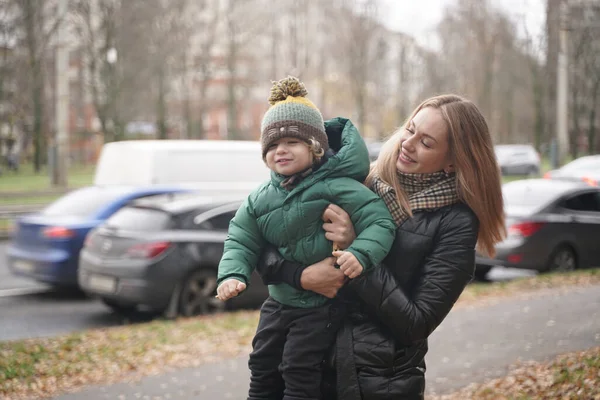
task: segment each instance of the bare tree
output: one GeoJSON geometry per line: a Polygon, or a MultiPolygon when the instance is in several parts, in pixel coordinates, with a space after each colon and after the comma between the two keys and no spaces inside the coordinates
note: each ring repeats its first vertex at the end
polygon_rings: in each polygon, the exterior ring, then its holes
{"type": "Polygon", "coordinates": [[[488,120],[492,133],[499,142],[534,141],[535,104],[531,88],[533,79],[531,72],[537,62],[529,53],[515,33],[517,29],[516,24],[506,13],[493,7],[489,0],[460,0],[453,5],[447,8],[438,27],[438,32],[443,51],[438,54],[435,62],[437,91],[442,90],[462,94],[474,100],[488,120]]]}
{"type": "Polygon", "coordinates": [[[546,38],[545,91],[546,121],[545,138],[549,141],[555,135],[556,129],[556,113],[557,105],[556,101],[557,91],[557,72],[559,48],[559,29],[560,23],[559,19],[561,3],[566,0],[546,0],[546,24],[545,22],[546,38]]]}
{"type": "Polygon", "coordinates": [[[22,34],[18,36],[23,39],[28,56],[28,67],[31,85],[30,93],[33,112],[33,122],[32,127],[34,150],[34,171],[39,172],[41,168],[43,155],[43,126],[45,110],[44,97],[45,78],[44,65],[48,45],[53,35],[64,16],[57,16],[52,14],[50,5],[48,0],[14,0],[17,7],[18,19],[22,34]]]}
{"type": "Polygon", "coordinates": [[[437,28],[444,52],[447,85],[455,84],[454,90],[464,94],[475,100],[487,117],[491,117],[493,108],[494,73],[498,52],[498,33],[497,28],[499,14],[494,12],[491,8],[488,0],[477,1],[469,0],[460,0],[452,7],[447,8],[442,20],[437,28]]]}
{"type": "Polygon", "coordinates": [[[356,122],[361,132],[366,133],[367,127],[367,103],[369,96],[369,90],[372,86],[378,64],[385,58],[386,45],[381,35],[381,24],[376,20],[378,10],[376,0],[360,1],[348,0],[339,2],[338,15],[342,16],[339,26],[340,31],[339,36],[341,51],[341,65],[348,67],[344,75],[347,77],[354,103],[355,112],[357,116],[356,122]]]}
{"type": "Polygon", "coordinates": [[[523,52],[529,67],[531,82],[532,101],[535,115],[534,130],[534,144],[537,150],[541,150],[543,140],[544,142],[546,110],[545,98],[546,90],[544,65],[542,61],[543,57],[543,52],[546,45],[546,35],[542,34],[537,37],[533,36],[527,27],[527,25],[524,20],[522,24],[524,32],[523,52]]]}
{"type": "Polygon", "coordinates": [[[0,137],[0,148],[3,138],[10,143],[14,143],[13,131],[14,123],[16,82],[17,66],[14,51],[16,35],[16,25],[14,4],[9,0],[2,0],[0,3],[0,129],[8,128],[9,134],[7,138],[0,137]]]}
{"type": "Polygon", "coordinates": [[[227,103],[228,109],[228,113],[227,134],[234,138],[239,136],[238,130],[237,107],[237,99],[235,87],[236,71],[236,66],[238,59],[239,46],[238,41],[239,29],[236,18],[239,18],[239,8],[234,0],[228,0],[226,15],[227,15],[228,50],[227,55],[227,69],[229,77],[228,82],[228,99],[227,103]]]}
{"type": "MultiPolygon", "coordinates": [[[[247,85],[253,84],[249,77],[259,44],[263,43],[271,32],[267,27],[271,22],[272,14],[268,11],[272,4],[263,0],[227,0],[227,5],[225,9],[225,34],[227,41],[226,46],[225,65],[227,72],[227,136],[232,139],[240,139],[244,136],[240,130],[238,118],[238,106],[240,108],[239,93],[248,90],[247,85]],[[265,7],[266,3],[270,7],[265,7]]],[[[262,69],[263,60],[257,60],[257,64],[253,66],[262,69]]]]}
{"type": "Polygon", "coordinates": [[[571,5],[570,24],[572,28],[570,32],[570,46],[571,52],[568,57],[571,61],[569,68],[570,81],[572,137],[570,142],[576,145],[572,147],[572,155],[576,156],[578,140],[583,136],[583,126],[587,124],[587,132],[586,136],[589,154],[600,150],[600,141],[596,139],[597,117],[597,111],[600,101],[600,28],[597,23],[600,18],[600,4],[585,3],[579,6],[571,5]]]}
{"type": "MultiPolygon", "coordinates": [[[[192,118],[189,100],[189,91],[185,95],[186,103],[185,107],[186,115],[186,122],[189,137],[193,137],[204,138],[204,116],[210,103],[207,98],[207,92],[208,86],[214,74],[214,52],[217,42],[217,32],[219,21],[221,17],[221,9],[219,0],[206,1],[199,17],[192,21],[195,25],[191,35],[190,40],[194,41],[198,43],[198,51],[194,51],[190,57],[190,48],[186,47],[185,57],[192,64],[188,67],[192,69],[192,87],[196,89],[195,83],[198,82],[197,93],[198,102],[195,111],[195,118],[192,118]],[[196,126],[195,132],[191,129],[196,126]]],[[[190,72],[186,70],[184,76],[190,72]]],[[[190,85],[185,86],[189,89],[190,85]]]]}
{"type": "Polygon", "coordinates": [[[570,46],[570,57],[573,61],[570,66],[569,71],[570,84],[569,87],[569,112],[571,119],[570,123],[569,136],[571,155],[575,159],[578,155],[578,141],[582,133],[582,123],[587,107],[585,103],[588,99],[588,79],[585,62],[586,57],[589,50],[589,44],[586,35],[581,32],[576,32],[572,41],[572,46],[570,46]]]}
{"type": "Polygon", "coordinates": [[[171,78],[173,74],[174,65],[179,59],[179,50],[188,46],[188,42],[182,42],[182,33],[187,32],[185,23],[180,23],[186,20],[184,14],[188,9],[186,0],[169,1],[165,0],[153,0],[145,5],[151,13],[149,19],[150,25],[149,39],[149,53],[151,57],[152,74],[156,77],[156,122],[159,138],[166,139],[168,134],[167,117],[167,96],[169,91],[171,78]]]}
{"type": "Polygon", "coordinates": [[[97,116],[100,122],[105,142],[116,140],[120,138],[120,130],[116,123],[118,110],[116,103],[119,91],[119,81],[116,64],[118,56],[117,45],[118,20],[121,4],[119,0],[98,0],[94,1],[80,0],[74,4],[74,15],[76,22],[76,30],[85,56],[84,63],[87,67],[88,84],[97,116]]]}

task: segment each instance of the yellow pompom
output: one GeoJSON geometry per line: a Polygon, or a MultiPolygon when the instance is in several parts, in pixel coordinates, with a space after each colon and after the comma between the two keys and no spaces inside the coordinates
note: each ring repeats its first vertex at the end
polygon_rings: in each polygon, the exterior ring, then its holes
{"type": "Polygon", "coordinates": [[[289,75],[288,77],[273,83],[270,96],[268,100],[272,106],[278,102],[286,100],[288,96],[299,97],[305,97],[308,93],[303,83],[296,78],[289,75]]]}

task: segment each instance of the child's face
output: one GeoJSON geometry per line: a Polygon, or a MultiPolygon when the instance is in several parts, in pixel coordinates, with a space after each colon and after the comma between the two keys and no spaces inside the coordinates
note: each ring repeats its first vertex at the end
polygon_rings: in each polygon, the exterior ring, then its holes
{"type": "Polygon", "coordinates": [[[312,165],[313,161],[313,156],[307,143],[299,139],[291,137],[287,137],[278,140],[274,142],[268,147],[265,159],[268,167],[272,170],[282,175],[287,176],[293,175],[306,169],[312,165]]]}

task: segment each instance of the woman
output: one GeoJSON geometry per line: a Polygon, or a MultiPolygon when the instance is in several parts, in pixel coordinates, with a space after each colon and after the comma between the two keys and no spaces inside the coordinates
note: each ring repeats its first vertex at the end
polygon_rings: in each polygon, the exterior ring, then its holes
{"type": "MultiPolygon", "coordinates": [[[[343,288],[338,301],[346,316],[337,338],[335,349],[336,358],[326,374],[323,399],[423,399],[425,387],[425,358],[428,337],[445,318],[474,273],[476,245],[480,252],[493,256],[494,246],[505,234],[504,219],[499,170],[494,156],[491,138],[484,118],[473,103],[453,94],[429,98],[418,106],[404,125],[385,144],[365,183],[384,199],[398,226],[394,244],[384,263],[384,268],[378,268],[368,275],[353,280],[343,288]]],[[[344,282],[343,273],[333,268],[334,260],[330,258],[306,268],[285,261],[271,251],[263,259],[265,263],[260,271],[266,282],[283,282],[333,297],[344,282]]],[[[323,215],[328,239],[347,246],[355,237],[350,218],[341,208],[330,205],[323,215]]]]}

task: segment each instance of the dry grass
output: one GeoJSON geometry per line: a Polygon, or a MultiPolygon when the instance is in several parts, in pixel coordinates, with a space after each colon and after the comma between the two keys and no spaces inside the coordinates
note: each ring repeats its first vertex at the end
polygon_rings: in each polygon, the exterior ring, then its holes
{"type": "Polygon", "coordinates": [[[486,400],[600,400],[600,346],[584,351],[564,354],[547,363],[529,362],[516,365],[507,376],[481,384],[473,384],[452,394],[430,397],[426,400],[467,400],[471,399],[486,400]]]}
{"type": "Polygon", "coordinates": [[[144,324],[95,330],[56,337],[7,342],[0,345],[0,399],[44,398],[82,386],[97,383],[107,383],[132,379],[161,372],[174,367],[188,367],[235,356],[248,350],[257,322],[257,312],[239,312],[171,321],[156,321],[144,324]]]}

